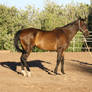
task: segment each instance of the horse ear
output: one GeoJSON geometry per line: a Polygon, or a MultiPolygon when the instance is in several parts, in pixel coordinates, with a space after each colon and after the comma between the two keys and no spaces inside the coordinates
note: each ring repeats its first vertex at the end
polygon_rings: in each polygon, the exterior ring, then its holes
{"type": "Polygon", "coordinates": [[[78,19],[81,20],[82,19],[79,15],[78,19]]]}

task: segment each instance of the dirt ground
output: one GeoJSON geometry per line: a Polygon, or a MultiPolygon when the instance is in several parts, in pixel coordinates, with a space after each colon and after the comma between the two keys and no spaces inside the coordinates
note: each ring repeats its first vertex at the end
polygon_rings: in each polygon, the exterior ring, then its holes
{"type": "Polygon", "coordinates": [[[30,67],[31,71],[31,77],[24,77],[20,74],[17,73],[20,72],[21,72],[20,61],[19,63],[20,59],[21,53],[6,51],[0,51],[0,92],[92,92],[92,58],[89,53],[85,52],[79,52],[73,53],[75,52],[69,53],[71,52],[65,52],[65,68],[64,66],[65,72],[67,74],[62,75],[60,71],[60,67],[59,65],[58,72],[61,75],[53,75],[55,74],[51,71],[55,69],[54,68],[56,63],[56,59],[57,55],[56,52],[35,53],[31,53],[28,59],[28,63],[30,67]]]}

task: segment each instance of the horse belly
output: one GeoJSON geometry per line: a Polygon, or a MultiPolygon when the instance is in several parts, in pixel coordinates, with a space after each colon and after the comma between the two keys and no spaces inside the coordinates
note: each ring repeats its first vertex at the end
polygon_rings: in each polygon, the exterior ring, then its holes
{"type": "Polygon", "coordinates": [[[56,34],[54,34],[51,32],[44,32],[46,33],[42,32],[40,32],[36,35],[35,44],[36,46],[41,49],[46,50],[56,50],[57,46],[57,41],[56,34]]]}
{"type": "Polygon", "coordinates": [[[47,39],[43,40],[44,39],[40,40],[36,43],[36,45],[37,47],[44,50],[56,50],[57,46],[56,41],[52,41],[47,39]]]}
{"type": "Polygon", "coordinates": [[[48,43],[44,42],[42,43],[44,44],[40,44],[40,46],[42,49],[49,50],[56,50],[56,46],[57,47],[55,42],[46,42],[48,43]]]}

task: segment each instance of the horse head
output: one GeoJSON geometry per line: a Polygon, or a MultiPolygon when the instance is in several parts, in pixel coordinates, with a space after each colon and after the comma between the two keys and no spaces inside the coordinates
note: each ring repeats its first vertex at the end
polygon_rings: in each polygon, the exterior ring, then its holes
{"type": "Polygon", "coordinates": [[[88,36],[89,34],[88,30],[87,25],[85,22],[87,18],[84,18],[84,19],[80,17],[78,19],[79,30],[83,33],[84,36],[88,36]]]}

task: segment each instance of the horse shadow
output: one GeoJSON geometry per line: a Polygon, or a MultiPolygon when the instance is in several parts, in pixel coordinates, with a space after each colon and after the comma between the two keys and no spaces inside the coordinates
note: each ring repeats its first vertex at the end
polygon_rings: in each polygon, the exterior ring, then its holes
{"type": "MultiPolygon", "coordinates": [[[[52,64],[50,63],[45,61],[39,60],[33,60],[31,61],[26,62],[28,63],[29,67],[37,67],[41,69],[49,74],[51,74],[51,72],[54,72],[44,66],[43,63],[52,64]]],[[[21,74],[21,73],[17,71],[17,66],[21,66],[21,63],[20,62],[12,61],[14,62],[8,61],[4,62],[0,62],[0,64],[1,66],[12,70],[13,71],[19,73],[17,74],[21,74]]]]}

